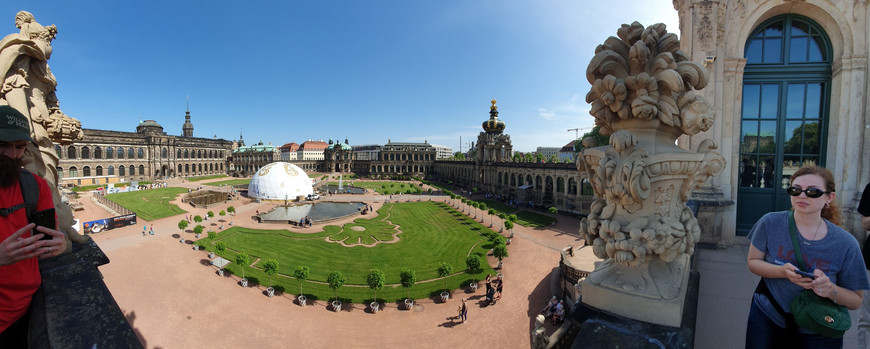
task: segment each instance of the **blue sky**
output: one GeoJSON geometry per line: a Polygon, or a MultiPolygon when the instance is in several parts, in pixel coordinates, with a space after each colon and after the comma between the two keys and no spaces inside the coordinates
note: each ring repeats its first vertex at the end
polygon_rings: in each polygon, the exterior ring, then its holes
{"type": "Polygon", "coordinates": [[[352,145],[426,141],[457,148],[475,139],[488,115],[491,98],[498,100],[500,120],[504,120],[516,151],[531,151],[540,146],[563,146],[575,137],[567,129],[593,126],[585,96],[590,88],[584,73],[597,45],[615,34],[621,23],[667,24],[669,31],[678,32],[678,18],[670,0],[590,1],[529,0],[525,1],[454,0],[434,1],[85,1],[5,1],[0,4],[0,36],[18,32],[13,21],[18,10],[29,10],[42,25],[56,24],[58,31],[49,65],[59,82],[57,93],[64,113],[82,121],[83,127],[133,132],[139,120],[157,120],[168,134],[180,135],[188,95],[195,136],[236,140],[242,133],[247,144],[259,141],[276,145],[310,139],[348,139],[352,145]]]}

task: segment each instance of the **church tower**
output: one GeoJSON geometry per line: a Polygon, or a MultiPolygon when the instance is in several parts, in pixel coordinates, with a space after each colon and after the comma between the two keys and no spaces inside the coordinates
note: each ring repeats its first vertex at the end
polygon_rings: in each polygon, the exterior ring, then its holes
{"type": "Polygon", "coordinates": [[[183,131],[182,136],[185,137],[193,137],[193,126],[190,119],[189,102],[188,100],[187,107],[185,118],[185,122],[183,125],[183,131]]]}

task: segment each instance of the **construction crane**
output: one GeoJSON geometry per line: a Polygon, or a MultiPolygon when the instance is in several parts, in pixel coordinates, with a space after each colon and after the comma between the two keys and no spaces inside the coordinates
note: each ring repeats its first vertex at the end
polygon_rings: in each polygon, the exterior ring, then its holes
{"type": "Polygon", "coordinates": [[[574,128],[566,130],[569,132],[571,131],[575,131],[575,138],[576,140],[579,136],[579,132],[580,128],[574,128]]]}

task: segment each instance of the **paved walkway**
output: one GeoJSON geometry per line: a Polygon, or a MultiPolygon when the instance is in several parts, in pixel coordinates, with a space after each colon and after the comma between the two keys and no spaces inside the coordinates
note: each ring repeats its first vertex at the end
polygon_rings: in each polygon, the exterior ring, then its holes
{"type": "MultiPolygon", "coordinates": [[[[147,348],[229,348],[252,347],[277,348],[325,348],[340,347],[363,348],[529,348],[533,319],[553,293],[550,287],[550,274],[559,264],[559,250],[568,245],[581,245],[577,232],[580,223],[576,218],[560,217],[556,225],[545,228],[515,227],[509,258],[505,260],[506,287],[502,300],[495,306],[481,308],[482,290],[474,294],[456,292],[461,297],[468,297],[471,305],[468,322],[462,325],[457,317],[458,298],[442,305],[431,299],[421,299],[414,311],[399,310],[398,304],[387,304],[385,309],[377,314],[368,313],[360,303],[339,313],[328,311],[324,300],[302,308],[293,302],[294,296],[286,294],[273,298],[266,297],[264,288],[240,288],[236,276],[220,277],[209,263],[205,252],[192,250],[190,245],[179,243],[177,223],[184,214],[147,223],[149,227],[154,224],[155,236],[141,236],[143,221],[136,225],[91,235],[112,261],[101,268],[107,285],[138,335],[147,348]]],[[[742,348],[751,295],[758,279],[746,269],[747,240],[742,237],[731,248],[715,250],[696,249],[695,267],[700,273],[700,291],[695,348],[742,348]]],[[[271,206],[242,199],[209,209],[217,213],[231,205],[237,209],[237,216],[224,218],[242,226],[257,226],[250,217],[257,211],[266,211],[271,206]]],[[[88,199],[83,198],[86,209],[75,213],[83,222],[111,216],[88,199]]],[[[331,196],[328,200],[365,200],[380,208],[385,197],[379,194],[331,196]]],[[[853,312],[853,328],[845,334],[845,348],[856,348],[857,312],[853,312]]],[[[321,226],[301,229],[294,226],[269,224],[269,228],[284,228],[299,232],[318,232],[321,226]]],[[[175,202],[192,215],[205,215],[206,209],[197,209],[175,202]]],[[[171,186],[196,187],[202,183],[170,181],[171,186]]],[[[356,217],[352,217],[328,224],[342,224],[356,217]]],[[[393,197],[405,202],[408,195],[393,197]]],[[[555,329],[548,324],[548,334],[555,329]]]]}

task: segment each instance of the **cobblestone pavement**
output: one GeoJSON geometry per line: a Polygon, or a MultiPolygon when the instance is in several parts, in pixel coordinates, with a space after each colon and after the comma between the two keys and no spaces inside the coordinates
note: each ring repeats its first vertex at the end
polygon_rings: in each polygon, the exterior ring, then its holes
{"type": "MultiPolygon", "coordinates": [[[[150,222],[140,220],[137,225],[90,235],[110,258],[110,263],[100,267],[105,282],[146,348],[240,348],[244,347],[289,348],[315,348],[338,347],[367,348],[443,348],[451,347],[529,348],[535,317],[552,294],[550,275],[559,262],[559,249],[569,245],[580,245],[577,218],[560,216],[557,224],[546,228],[527,228],[517,225],[504,268],[506,285],[502,299],[497,305],[481,307],[482,289],[473,294],[459,289],[446,305],[431,299],[420,299],[413,311],[404,310],[392,303],[376,314],[370,314],[361,303],[337,313],[328,310],[324,300],[302,307],[294,303],[295,295],[284,294],[266,298],[264,286],[245,288],[238,286],[238,276],[220,277],[209,263],[206,252],[193,250],[190,245],[180,243],[177,222],[184,218],[182,214],[150,222]],[[456,316],[460,297],[468,298],[471,305],[467,323],[461,323],[456,316]],[[154,228],[155,235],[141,236],[144,224],[154,228]]],[[[207,221],[216,229],[222,223],[226,229],[230,220],[237,226],[257,227],[251,216],[257,211],[267,211],[272,205],[241,198],[208,210],[194,208],[177,200],[173,202],[192,215],[204,215],[209,210],[218,212],[231,205],[237,209],[236,215],[207,221]]],[[[112,216],[85,194],[81,200],[86,209],[74,213],[83,222],[112,216]]],[[[372,203],[377,211],[387,196],[375,194],[354,195],[327,196],[324,200],[360,200],[372,203]]],[[[294,226],[269,224],[268,229],[283,228],[299,232],[317,232],[322,225],[301,229],[294,226]]],[[[169,185],[194,188],[203,183],[171,180],[169,185]]],[[[395,201],[415,200],[418,196],[394,196],[395,201]]],[[[328,223],[338,225],[352,221],[356,216],[328,223]]],[[[186,239],[194,238],[192,234],[184,233],[186,239]]]]}

